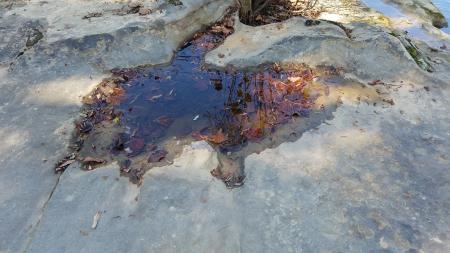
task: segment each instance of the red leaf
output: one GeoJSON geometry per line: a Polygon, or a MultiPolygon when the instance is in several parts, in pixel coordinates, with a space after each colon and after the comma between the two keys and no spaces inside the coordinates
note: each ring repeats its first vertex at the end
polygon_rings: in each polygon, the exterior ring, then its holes
{"type": "Polygon", "coordinates": [[[128,146],[131,150],[131,153],[128,155],[136,155],[142,152],[145,146],[145,142],[143,139],[139,138],[132,138],[129,143],[128,146]]]}

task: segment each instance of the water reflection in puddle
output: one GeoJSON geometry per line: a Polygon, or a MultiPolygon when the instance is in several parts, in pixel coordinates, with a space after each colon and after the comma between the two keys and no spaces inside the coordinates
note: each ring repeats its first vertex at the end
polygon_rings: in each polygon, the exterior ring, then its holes
{"type": "Polygon", "coordinates": [[[371,99],[376,95],[373,89],[367,93],[364,85],[353,83],[344,79],[338,75],[338,70],[329,67],[314,71],[306,66],[289,66],[283,69],[277,65],[246,71],[206,69],[203,65],[203,55],[213,48],[230,33],[231,25],[223,25],[198,35],[193,40],[182,47],[170,65],[160,67],[114,70],[115,77],[103,81],[91,94],[84,98],[85,106],[82,113],[83,117],[77,124],[78,134],[76,144],[79,150],[78,156],[88,158],[85,169],[92,169],[93,163],[107,161],[119,161],[122,173],[128,175],[133,182],[139,183],[145,171],[155,166],[160,166],[170,163],[181,150],[184,145],[196,140],[205,140],[218,150],[220,166],[211,173],[226,183],[229,188],[241,185],[244,179],[243,160],[245,156],[299,137],[301,133],[319,125],[329,117],[339,102],[338,92],[333,92],[341,86],[353,87],[358,100],[371,99]]]}

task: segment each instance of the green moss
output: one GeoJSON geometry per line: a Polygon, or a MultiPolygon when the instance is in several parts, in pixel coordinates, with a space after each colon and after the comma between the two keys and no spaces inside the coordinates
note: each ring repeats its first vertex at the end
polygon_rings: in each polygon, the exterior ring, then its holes
{"type": "Polygon", "coordinates": [[[411,45],[407,46],[405,46],[406,49],[411,56],[419,67],[426,71],[431,72],[433,72],[433,67],[423,58],[421,54],[415,46],[411,45]]]}
{"type": "Polygon", "coordinates": [[[408,52],[416,62],[417,62],[419,55],[418,51],[415,47],[411,46],[406,46],[406,49],[408,52]]]}

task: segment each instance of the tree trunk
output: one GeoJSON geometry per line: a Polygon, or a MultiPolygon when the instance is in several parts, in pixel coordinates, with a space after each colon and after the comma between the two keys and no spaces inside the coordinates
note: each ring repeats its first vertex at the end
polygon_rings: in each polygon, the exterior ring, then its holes
{"type": "Polygon", "coordinates": [[[252,15],[253,17],[252,8],[252,0],[240,0],[241,7],[240,10],[240,16],[241,20],[245,23],[250,23],[251,19],[252,15]]]}

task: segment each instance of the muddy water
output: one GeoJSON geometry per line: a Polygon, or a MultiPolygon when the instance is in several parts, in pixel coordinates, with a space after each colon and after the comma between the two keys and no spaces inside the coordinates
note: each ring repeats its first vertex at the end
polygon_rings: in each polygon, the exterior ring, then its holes
{"type": "Polygon", "coordinates": [[[339,104],[342,96],[358,102],[377,103],[381,101],[375,88],[369,85],[364,85],[342,78],[337,70],[331,67],[325,67],[313,70],[305,66],[263,66],[253,70],[217,70],[205,68],[202,57],[224,39],[228,31],[221,29],[200,34],[181,48],[169,66],[114,70],[115,76],[102,82],[91,94],[84,98],[83,116],[77,123],[78,134],[75,140],[78,152],[78,159],[85,161],[86,169],[92,169],[103,162],[118,161],[123,174],[129,176],[132,182],[140,183],[145,172],[153,167],[168,164],[181,152],[183,146],[197,140],[205,140],[218,151],[220,166],[211,172],[213,176],[222,179],[228,187],[241,186],[245,177],[243,160],[248,155],[299,138],[303,132],[318,126],[331,117],[333,112],[339,104]]]}

